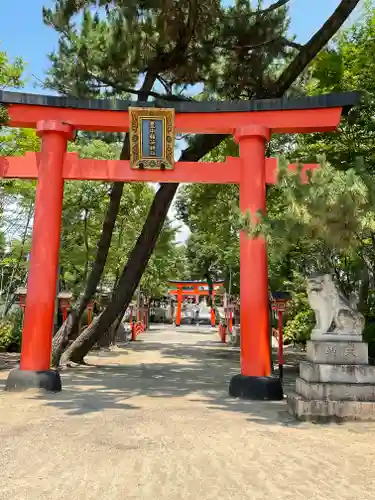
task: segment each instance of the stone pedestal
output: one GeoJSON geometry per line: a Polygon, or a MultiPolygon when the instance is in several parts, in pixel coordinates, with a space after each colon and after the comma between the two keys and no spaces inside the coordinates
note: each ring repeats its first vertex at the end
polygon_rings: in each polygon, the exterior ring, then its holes
{"type": "Polygon", "coordinates": [[[288,410],[300,420],[319,421],[364,420],[375,420],[375,366],[368,365],[368,347],[366,343],[359,341],[329,339],[331,340],[315,340],[307,342],[307,353],[306,360],[300,363],[299,377],[296,382],[296,393],[288,396],[288,410]]]}

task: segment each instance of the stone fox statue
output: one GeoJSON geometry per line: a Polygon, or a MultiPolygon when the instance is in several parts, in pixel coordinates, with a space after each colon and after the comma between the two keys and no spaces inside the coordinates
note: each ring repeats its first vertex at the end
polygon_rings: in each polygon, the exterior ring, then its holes
{"type": "Polygon", "coordinates": [[[338,290],[329,274],[310,277],[307,281],[307,290],[308,298],[311,308],[314,310],[316,318],[316,325],[312,332],[312,338],[326,334],[347,335],[354,335],[361,336],[364,326],[364,317],[358,312],[355,300],[349,300],[338,290]]]}

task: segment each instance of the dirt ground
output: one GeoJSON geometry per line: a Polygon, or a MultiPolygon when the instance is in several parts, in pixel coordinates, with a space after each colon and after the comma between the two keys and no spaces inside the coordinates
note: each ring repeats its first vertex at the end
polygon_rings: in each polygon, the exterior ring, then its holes
{"type": "MultiPolygon", "coordinates": [[[[58,394],[11,394],[0,391],[0,500],[98,500],[243,500],[315,500],[373,500],[375,496],[374,466],[375,462],[375,425],[361,423],[318,425],[297,422],[287,414],[285,402],[246,402],[228,398],[228,383],[231,376],[239,371],[238,351],[218,344],[218,336],[209,330],[181,327],[178,332],[171,329],[155,329],[141,336],[137,343],[87,357],[91,366],[62,371],[63,391],[58,394]]],[[[0,385],[4,384],[8,372],[3,355],[0,385]]],[[[286,390],[292,390],[294,375],[288,375],[286,382],[286,390]]]]}

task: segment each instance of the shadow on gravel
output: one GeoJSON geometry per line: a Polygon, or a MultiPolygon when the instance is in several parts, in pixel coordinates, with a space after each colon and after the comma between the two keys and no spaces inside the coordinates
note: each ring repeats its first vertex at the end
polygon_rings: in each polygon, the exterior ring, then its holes
{"type": "MultiPolygon", "coordinates": [[[[56,394],[41,394],[29,396],[43,400],[46,404],[62,409],[68,415],[83,415],[113,409],[126,410],[139,408],[126,400],[136,396],[144,396],[152,398],[187,397],[192,401],[198,400],[212,410],[246,414],[248,420],[267,425],[299,427],[300,423],[287,413],[285,401],[274,402],[238,400],[228,397],[228,387],[230,378],[239,371],[239,348],[220,347],[220,343],[215,341],[199,341],[195,344],[162,343],[150,341],[139,341],[127,345],[126,349],[108,351],[104,351],[100,356],[113,358],[110,365],[91,365],[62,370],[63,392],[56,394]],[[158,351],[165,363],[140,363],[139,365],[115,364],[115,357],[133,352],[158,351]]],[[[293,391],[296,372],[294,368],[285,370],[285,392],[293,391]]]]}

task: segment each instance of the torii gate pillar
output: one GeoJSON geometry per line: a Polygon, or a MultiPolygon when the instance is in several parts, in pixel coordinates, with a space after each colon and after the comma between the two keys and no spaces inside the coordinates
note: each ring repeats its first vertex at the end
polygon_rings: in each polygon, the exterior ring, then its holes
{"type": "MultiPolygon", "coordinates": [[[[252,238],[243,231],[240,236],[240,303],[241,347],[241,374],[234,376],[230,383],[229,393],[233,396],[254,399],[273,399],[283,399],[283,392],[279,379],[270,376],[271,372],[270,359],[268,293],[268,272],[266,243],[263,237],[252,238]]],[[[256,223],[259,210],[265,215],[266,202],[265,146],[270,137],[270,130],[263,125],[251,125],[238,129],[235,134],[235,140],[239,143],[241,163],[240,178],[240,209],[244,214],[249,213],[252,221],[256,223]]]]}
{"type": "Polygon", "coordinates": [[[22,338],[20,369],[11,371],[6,384],[7,390],[12,390],[30,387],[37,387],[50,391],[56,392],[61,390],[61,381],[59,372],[50,369],[50,364],[54,318],[54,312],[60,240],[61,220],[64,188],[63,167],[68,140],[72,138],[72,128],[68,125],[52,120],[44,120],[37,123],[37,132],[41,137],[41,158],[39,164],[30,264],[27,291],[26,306],[22,338]]]}

